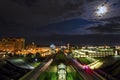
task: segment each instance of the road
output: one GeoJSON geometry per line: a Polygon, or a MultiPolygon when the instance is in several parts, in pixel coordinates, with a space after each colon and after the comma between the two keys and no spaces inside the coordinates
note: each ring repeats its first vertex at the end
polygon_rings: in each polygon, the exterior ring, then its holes
{"type": "MultiPolygon", "coordinates": [[[[81,64],[75,59],[74,59],[68,55],[65,55],[67,56],[63,58],[67,58],[67,59],[70,64],[67,64],[65,61],[67,68],[67,80],[108,80],[102,77],[102,76],[95,72],[87,66],[86,65],[84,66],[81,64]],[[68,71],[70,70],[71,72],[68,71]]],[[[31,72],[33,73],[31,73],[25,78],[20,80],[49,80],[47,79],[52,80],[57,80],[57,67],[56,67],[60,62],[61,61],[66,60],[62,58],[64,57],[60,57],[59,63],[57,62],[56,64],[56,59],[57,61],[59,57],[58,56],[54,58],[57,58],[55,59],[53,58],[49,60],[49,61],[34,69],[35,70],[31,72]]]]}
{"type": "Polygon", "coordinates": [[[33,70],[29,75],[25,77],[20,79],[21,80],[37,80],[37,79],[41,73],[45,71],[50,65],[52,63],[53,59],[51,59],[48,61],[43,63],[33,70]]]}
{"type": "Polygon", "coordinates": [[[60,63],[64,63],[66,65],[66,73],[67,75],[66,75],[66,78],[67,80],[83,80],[80,75],[79,76],[75,69],[70,65],[65,62],[66,60],[65,59],[66,57],[63,57],[64,54],[63,53],[62,54],[59,54],[59,56],[57,55],[52,63],[50,66],[45,72],[42,73],[37,80],[58,80],[58,73],[57,72],[58,72],[58,67],[57,67],[60,63]],[[61,57],[62,56],[62,57],[61,57]]]}
{"type": "Polygon", "coordinates": [[[78,72],[83,78],[85,80],[107,80],[92,70],[88,68],[89,69],[85,68],[87,69],[83,69],[83,65],[82,65],[76,60],[72,58],[68,55],[66,53],[66,56],[68,59],[72,64],[71,64],[78,72]]]}

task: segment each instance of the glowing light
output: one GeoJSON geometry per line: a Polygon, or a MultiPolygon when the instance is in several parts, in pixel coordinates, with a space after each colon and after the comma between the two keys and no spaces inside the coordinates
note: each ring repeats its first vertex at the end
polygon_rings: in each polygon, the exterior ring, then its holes
{"type": "Polygon", "coordinates": [[[98,7],[96,11],[97,16],[101,16],[100,17],[106,14],[108,10],[107,6],[102,5],[98,7]]]}

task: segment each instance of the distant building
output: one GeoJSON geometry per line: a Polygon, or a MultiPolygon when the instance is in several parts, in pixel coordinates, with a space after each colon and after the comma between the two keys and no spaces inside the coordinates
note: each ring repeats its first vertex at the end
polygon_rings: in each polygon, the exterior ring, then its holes
{"type": "Polygon", "coordinates": [[[26,49],[35,49],[37,47],[33,41],[32,43],[26,46],[26,49]]]}
{"type": "Polygon", "coordinates": [[[0,41],[0,49],[2,46],[2,41],[0,41]]]}
{"type": "Polygon", "coordinates": [[[51,53],[55,53],[56,52],[55,48],[56,50],[56,46],[53,44],[51,44],[50,47],[50,51],[51,53]]]}
{"type": "Polygon", "coordinates": [[[50,47],[51,49],[55,49],[57,47],[53,44],[51,44],[50,47]]]}
{"type": "Polygon", "coordinates": [[[67,47],[68,51],[70,48],[70,44],[68,42],[67,47]]]}
{"type": "Polygon", "coordinates": [[[0,50],[7,51],[20,51],[24,49],[25,47],[25,39],[23,38],[3,38],[0,43],[0,50]]]}

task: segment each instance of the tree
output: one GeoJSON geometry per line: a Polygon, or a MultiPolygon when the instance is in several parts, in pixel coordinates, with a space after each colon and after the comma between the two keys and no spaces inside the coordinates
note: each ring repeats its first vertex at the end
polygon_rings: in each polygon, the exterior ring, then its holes
{"type": "Polygon", "coordinates": [[[32,55],[32,53],[28,53],[26,56],[26,57],[31,58],[32,58],[33,53],[32,55]]]}

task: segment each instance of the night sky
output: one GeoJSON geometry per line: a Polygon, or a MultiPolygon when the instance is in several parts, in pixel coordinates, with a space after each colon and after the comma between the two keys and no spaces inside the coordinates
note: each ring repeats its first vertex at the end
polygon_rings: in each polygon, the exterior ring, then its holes
{"type": "Polygon", "coordinates": [[[78,42],[79,44],[79,41],[85,41],[85,39],[92,40],[97,40],[95,36],[103,36],[100,38],[106,38],[107,34],[110,40],[114,41],[119,38],[120,32],[120,0],[0,0],[0,38],[7,37],[23,37],[29,41],[34,41],[39,44],[59,42],[60,43],[68,42],[72,42],[71,39],[72,38],[76,36],[75,41],[79,40],[78,42]],[[88,39],[88,35],[92,37],[88,39]],[[69,38],[65,37],[69,35],[69,38]],[[111,37],[109,36],[112,35],[111,37]],[[58,38],[55,37],[57,36],[58,38]]]}

